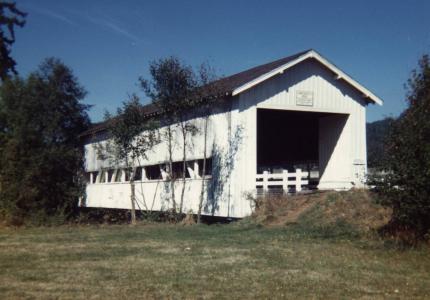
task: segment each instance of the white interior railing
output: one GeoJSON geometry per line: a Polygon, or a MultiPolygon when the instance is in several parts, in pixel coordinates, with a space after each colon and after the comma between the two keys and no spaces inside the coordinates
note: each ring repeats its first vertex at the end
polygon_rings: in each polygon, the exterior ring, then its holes
{"type": "Polygon", "coordinates": [[[302,186],[305,186],[309,184],[309,180],[307,179],[309,175],[308,171],[303,171],[300,169],[296,169],[295,172],[289,173],[286,169],[281,173],[272,174],[267,171],[264,171],[263,174],[256,174],[256,187],[262,187],[264,191],[268,191],[269,187],[276,186],[281,186],[285,192],[289,192],[289,187],[295,187],[295,191],[298,192],[302,191],[302,186]]]}

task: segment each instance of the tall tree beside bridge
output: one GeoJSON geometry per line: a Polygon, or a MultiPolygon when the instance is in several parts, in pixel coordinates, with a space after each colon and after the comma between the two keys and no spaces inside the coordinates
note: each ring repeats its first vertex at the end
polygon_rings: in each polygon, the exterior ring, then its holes
{"type": "Polygon", "coordinates": [[[385,148],[387,152],[382,168],[389,172],[382,181],[377,182],[377,187],[383,199],[383,203],[393,208],[392,228],[400,229],[414,232],[417,239],[424,238],[430,229],[430,120],[429,116],[430,110],[430,60],[428,55],[424,55],[419,61],[419,67],[412,72],[411,76],[407,83],[408,91],[406,100],[408,107],[392,124],[385,148]]]}
{"type": "Polygon", "coordinates": [[[169,160],[169,168],[168,172],[169,176],[172,207],[175,212],[183,213],[183,208],[187,168],[186,163],[187,155],[186,157],[189,137],[195,134],[197,130],[196,126],[190,121],[190,111],[196,106],[196,100],[194,93],[197,83],[193,69],[175,57],[169,57],[151,63],[150,68],[151,80],[140,78],[141,87],[160,112],[159,116],[161,123],[165,128],[161,134],[168,146],[169,160]],[[173,168],[173,160],[174,142],[177,138],[182,140],[182,188],[179,206],[175,198],[175,183],[176,177],[173,168]],[[181,132],[181,137],[174,136],[176,132],[175,127],[181,132]]]}
{"type": "Polygon", "coordinates": [[[82,195],[83,189],[81,178],[83,167],[83,152],[78,135],[88,128],[90,122],[87,113],[89,107],[81,102],[87,94],[70,69],[57,59],[50,58],[43,63],[36,72],[31,73],[27,78],[16,77],[6,81],[0,86],[0,123],[2,127],[0,134],[0,214],[9,219],[21,220],[32,219],[36,222],[43,222],[52,217],[68,217],[77,209],[78,197],[82,195]]]}
{"type": "Polygon", "coordinates": [[[202,183],[201,192],[197,214],[199,222],[201,214],[205,188],[204,174],[206,173],[207,153],[207,136],[209,119],[214,102],[218,97],[222,97],[220,84],[215,81],[217,78],[213,69],[207,64],[202,64],[196,71],[190,66],[185,64],[175,57],[170,57],[153,62],[150,67],[151,80],[146,80],[140,77],[140,82],[143,89],[151,99],[153,104],[159,109],[161,122],[166,127],[162,134],[168,146],[169,160],[169,177],[171,185],[171,195],[173,210],[184,214],[183,207],[186,182],[187,164],[187,150],[192,142],[192,137],[199,133],[203,134],[204,140],[202,178],[202,183]],[[177,138],[182,141],[182,188],[180,201],[178,206],[175,200],[175,189],[174,183],[176,179],[173,170],[173,163],[172,156],[174,149],[174,142],[177,138]],[[201,115],[203,119],[203,128],[199,128],[192,120],[196,113],[201,115]],[[181,134],[180,138],[175,136],[176,131],[175,128],[179,128],[181,134]]]}
{"type": "Polygon", "coordinates": [[[0,1],[0,80],[3,81],[7,78],[12,74],[17,74],[15,66],[16,66],[16,62],[11,56],[11,47],[15,40],[15,27],[23,27],[25,23],[24,17],[25,19],[26,14],[18,9],[15,3],[13,2],[0,1]]]}

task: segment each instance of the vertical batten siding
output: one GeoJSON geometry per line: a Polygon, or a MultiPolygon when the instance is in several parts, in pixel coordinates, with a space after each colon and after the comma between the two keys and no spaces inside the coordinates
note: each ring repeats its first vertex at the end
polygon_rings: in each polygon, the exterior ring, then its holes
{"type": "Polygon", "coordinates": [[[352,161],[350,160],[351,146],[350,142],[351,124],[352,116],[347,114],[330,115],[319,119],[319,139],[320,181],[318,188],[321,189],[347,189],[351,187],[352,176],[352,161]]]}
{"type": "Polygon", "coordinates": [[[280,75],[276,76],[270,80],[263,83],[246,92],[246,94],[256,107],[266,108],[322,112],[345,113],[351,113],[364,109],[364,103],[358,93],[347,85],[341,80],[336,80],[333,74],[317,63],[310,61],[301,64],[280,75]],[[311,107],[297,106],[295,102],[296,91],[303,91],[301,90],[314,91],[314,105],[311,107]]]}
{"type": "Polygon", "coordinates": [[[256,122],[257,120],[257,109],[255,105],[249,105],[248,101],[248,97],[240,95],[237,99],[238,112],[235,116],[236,129],[240,131],[240,136],[232,136],[233,140],[236,138],[241,141],[237,148],[234,159],[236,164],[232,174],[234,190],[232,194],[234,209],[234,214],[245,216],[251,214],[251,202],[246,197],[246,193],[251,192],[255,189],[255,180],[257,165],[256,140],[257,132],[256,122]]]}

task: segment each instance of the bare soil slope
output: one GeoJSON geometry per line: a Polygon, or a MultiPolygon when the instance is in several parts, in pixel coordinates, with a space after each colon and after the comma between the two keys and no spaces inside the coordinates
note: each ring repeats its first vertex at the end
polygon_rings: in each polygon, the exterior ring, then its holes
{"type": "Polygon", "coordinates": [[[349,225],[361,231],[367,231],[379,228],[389,222],[391,215],[391,211],[376,203],[374,196],[368,190],[353,190],[342,192],[319,192],[311,194],[288,196],[268,196],[257,199],[256,203],[257,207],[252,217],[253,220],[260,224],[267,226],[282,226],[292,224],[323,226],[335,225],[341,223],[349,225]]]}

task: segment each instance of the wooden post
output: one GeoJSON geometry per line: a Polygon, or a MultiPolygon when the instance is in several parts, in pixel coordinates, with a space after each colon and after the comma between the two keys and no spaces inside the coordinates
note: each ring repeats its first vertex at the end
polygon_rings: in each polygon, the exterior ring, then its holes
{"type": "Polygon", "coordinates": [[[268,190],[268,173],[269,175],[268,171],[264,171],[263,174],[263,190],[266,191],[268,190]]]}
{"type": "Polygon", "coordinates": [[[302,190],[301,185],[302,175],[302,171],[299,167],[299,169],[296,169],[296,192],[300,192],[302,190]]]}
{"type": "Polygon", "coordinates": [[[282,179],[283,183],[283,187],[284,193],[288,193],[288,170],[283,170],[283,177],[282,179]]]}

